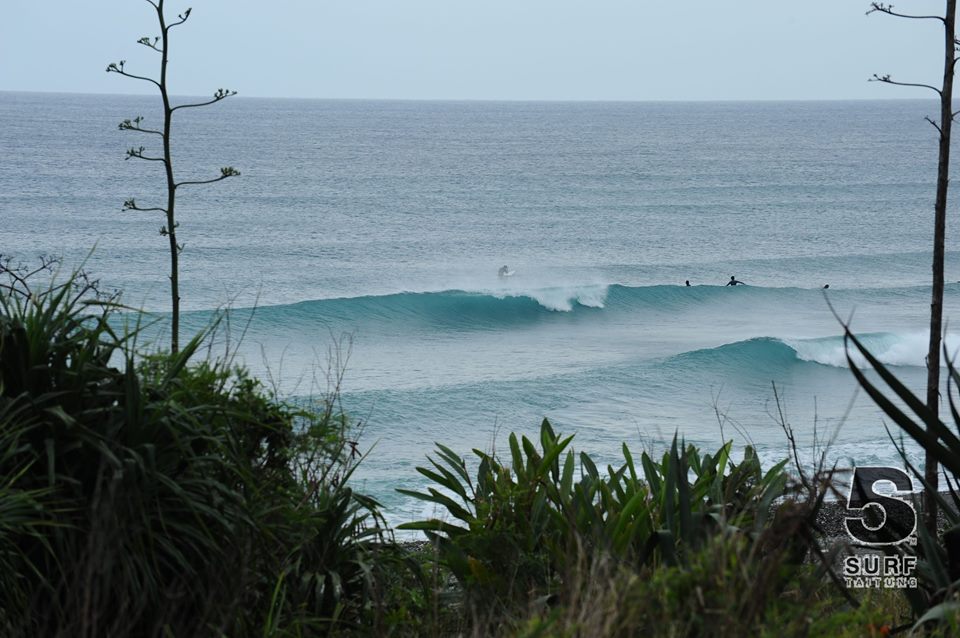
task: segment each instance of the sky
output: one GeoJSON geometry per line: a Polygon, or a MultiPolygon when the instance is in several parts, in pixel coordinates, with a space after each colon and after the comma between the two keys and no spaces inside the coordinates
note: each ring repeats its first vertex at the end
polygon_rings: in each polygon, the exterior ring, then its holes
{"type": "MultiPolygon", "coordinates": [[[[207,95],[221,86],[251,97],[530,100],[705,100],[868,99],[931,97],[927,92],[866,82],[873,73],[890,74],[897,80],[938,84],[942,71],[942,27],[939,22],[899,19],[880,14],[864,15],[870,3],[857,0],[731,0],[727,2],[655,0],[274,0],[268,3],[241,0],[166,0],[170,16],[192,6],[190,21],[172,31],[169,88],[177,95],[207,95]]],[[[3,0],[0,27],[0,90],[99,93],[150,93],[151,85],[104,72],[108,63],[124,59],[130,72],[155,75],[159,57],[135,42],[141,36],[158,34],[155,13],[146,0],[3,0]]],[[[941,11],[943,2],[912,0],[896,9],[927,14],[941,11]]]]}

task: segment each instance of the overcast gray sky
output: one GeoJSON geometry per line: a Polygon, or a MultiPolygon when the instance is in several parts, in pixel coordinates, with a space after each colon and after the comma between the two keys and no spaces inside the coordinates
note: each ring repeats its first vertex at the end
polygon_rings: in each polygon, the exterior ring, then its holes
{"type": "MultiPolygon", "coordinates": [[[[940,83],[943,29],[934,21],[909,21],[876,14],[864,16],[869,3],[858,0],[746,0],[677,2],[672,0],[274,0],[265,3],[245,0],[166,0],[171,15],[192,5],[192,18],[173,32],[170,84],[176,94],[204,95],[219,87],[235,88],[244,96],[347,98],[573,100],[655,100],[820,99],[930,97],[927,93],[866,82],[872,73],[892,73],[897,80],[940,83]]],[[[154,73],[158,60],[134,40],[157,32],[153,9],[143,0],[3,0],[0,27],[0,90],[130,93],[148,93],[150,86],[103,72],[107,63],[126,58],[130,72],[154,73]]],[[[919,12],[941,11],[943,2],[912,0],[896,8],[919,12]]]]}

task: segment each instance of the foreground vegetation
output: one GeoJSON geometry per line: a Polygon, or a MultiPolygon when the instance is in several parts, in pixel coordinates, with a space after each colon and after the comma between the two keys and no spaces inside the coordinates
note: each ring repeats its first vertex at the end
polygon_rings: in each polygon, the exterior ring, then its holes
{"type": "MultiPolygon", "coordinates": [[[[285,404],[229,361],[199,358],[200,334],[175,354],[152,352],[137,344],[137,329],[117,332],[116,301],[104,299],[82,278],[36,291],[13,269],[0,291],[0,633],[6,636],[283,636],[353,635],[672,636],[816,635],[879,636],[921,625],[948,635],[957,627],[956,581],[946,542],[923,534],[918,549],[921,586],[915,590],[846,591],[833,569],[844,546],[826,547],[816,517],[831,487],[832,472],[788,472],[785,462],[764,471],[752,448],[737,453],[729,442],[710,454],[675,438],[662,456],[623,448],[619,463],[602,468],[544,421],[537,440],[509,435],[507,457],[476,450],[470,460],[442,444],[419,472],[431,485],[410,495],[436,505],[438,517],[401,526],[424,532],[431,543],[421,549],[396,543],[374,500],[352,490],[350,478],[356,466],[349,425],[333,396],[309,409],[285,404]]],[[[960,440],[944,427],[940,443],[923,440],[947,469],[960,470],[960,440]]],[[[899,413],[894,420],[913,436],[926,432],[899,413]]]]}
{"type": "Polygon", "coordinates": [[[202,338],[200,334],[175,355],[137,353],[134,333],[117,335],[111,323],[113,302],[87,300],[72,282],[39,293],[9,285],[0,298],[0,596],[0,629],[5,635],[120,636],[279,635],[302,627],[354,626],[367,622],[387,572],[394,573],[397,554],[373,500],[352,491],[347,482],[354,466],[344,442],[346,422],[331,403],[319,411],[298,410],[274,400],[242,370],[217,361],[191,361],[202,338]]]}

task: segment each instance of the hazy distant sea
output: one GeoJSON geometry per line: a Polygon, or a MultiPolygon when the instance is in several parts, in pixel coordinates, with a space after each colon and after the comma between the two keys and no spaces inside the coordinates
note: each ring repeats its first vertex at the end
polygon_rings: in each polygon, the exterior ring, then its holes
{"type": "MultiPolygon", "coordinates": [[[[237,98],[212,108],[184,112],[175,139],[176,167],[182,177],[210,177],[227,164],[242,170],[241,178],[180,193],[184,294],[190,329],[199,328],[225,302],[236,308],[234,328],[257,306],[239,352],[254,371],[300,399],[325,387],[321,367],[334,338],[348,332],[353,341],[343,386],[345,405],[365,426],[361,447],[376,446],[359,475],[398,520],[422,513],[419,505],[399,498],[392,488],[422,485],[414,469],[438,440],[459,451],[505,445],[507,431],[534,432],[544,415],[575,437],[575,446],[604,458],[616,455],[620,444],[660,446],[678,429],[688,440],[713,448],[725,437],[756,444],[767,459],[783,457],[786,445],[775,419],[771,382],[776,382],[790,420],[805,442],[842,424],[832,454],[844,462],[864,464],[896,460],[876,408],[860,394],[845,363],[839,325],[826,306],[822,287],[875,352],[914,387],[922,387],[937,140],[922,116],[936,112],[933,103],[918,101],[721,103],[519,103],[266,100],[237,98]],[[506,263],[516,274],[501,281],[496,270],[506,263]],[[723,287],[732,274],[750,286],[723,287]]],[[[123,160],[125,148],[153,142],[116,128],[120,120],[138,115],[157,125],[156,99],[141,97],[0,93],[0,252],[28,259],[40,253],[62,253],[75,265],[95,247],[86,266],[133,305],[163,312],[167,296],[165,244],[156,215],[119,211],[123,200],[134,195],[143,206],[158,200],[163,177],[153,164],[123,160]]],[[[956,219],[948,230],[947,282],[960,281],[956,219]]],[[[960,320],[960,282],[947,288],[946,316],[960,320]]]]}

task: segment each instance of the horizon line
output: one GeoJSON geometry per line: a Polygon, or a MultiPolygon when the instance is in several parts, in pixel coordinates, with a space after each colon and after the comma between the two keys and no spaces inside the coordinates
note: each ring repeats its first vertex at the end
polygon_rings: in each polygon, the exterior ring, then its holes
{"type": "MultiPolygon", "coordinates": [[[[880,97],[876,98],[860,97],[832,98],[690,98],[686,99],[666,98],[631,99],[617,98],[475,98],[433,97],[400,98],[396,97],[321,97],[246,95],[239,92],[232,99],[257,100],[326,101],[355,102],[401,102],[502,103],[694,103],[752,103],[819,102],[848,102],[935,101],[934,98],[906,97],[880,97]]],[[[25,90],[13,89],[0,89],[1,94],[61,95],[126,97],[153,97],[158,94],[151,92],[133,93],[25,90]]],[[[184,98],[201,98],[210,96],[199,94],[172,94],[171,97],[184,98]]]]}

